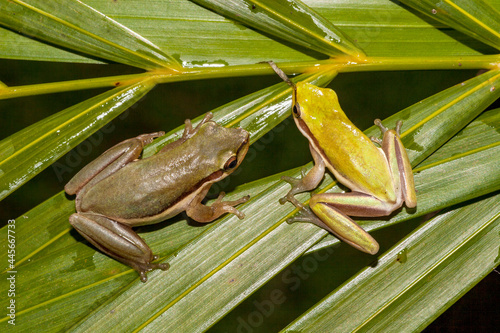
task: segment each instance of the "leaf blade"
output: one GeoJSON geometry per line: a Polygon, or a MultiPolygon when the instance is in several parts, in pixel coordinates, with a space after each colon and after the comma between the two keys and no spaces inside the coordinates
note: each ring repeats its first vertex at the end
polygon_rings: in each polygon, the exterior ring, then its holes
{"type": "Polygon", "coordinates": [[[262,0],[240,0],[232,2],[212,0],[194,0],[199,4],[247,25],[269,34],[330,56],[338,56],[344,54],[360,59],[364,57],[364,53],[349,37],[327,20],[322,17],[300,1],[293,1],[282,2],[262,0]]]}
{"type": "Polygon", "coordinates": [[[451,300],[461,296],[499,263],[497,237],[500,227],[499,194],[470,205],[453,210],[432,219],[424,224],[398,244],[379,258],[377,267],[368,267],[348,281],[300,318],[283,330],[283,332],[308,331],[321,331],[335,322],[338,332],[350,332],[358,330],[392,330],[417,331],[422,329],[451,304],[451,300]],[[370,301],[366,302],[366,294],[359,291],[371,290],[370,301]],[[456,274],[459,270],[463,274],[456,274]]]}
{"type": "Polygon", "coordinates": [[[500,13],[486,2],[466,0],[456,1],[451,0],[439,1],[429,0],[425,1],[403,0],[402,2],[428,16],[475,38],[497,49],[500,49],[500,13]]]}
{"type": "Polygon", "coordinates": [[[147,79],[130,86],[120,87],[110,90],[97,96],[68,108],[42,120],[0,141],[0,199],[4,198],[66,153],[98,129],[132,105],[154,87],[154,82],[147,79]]]}
{"type": "MultiPolygon", "coordinates": [[[[77,312],[72,320],[76,320],[87,313],[90,317],[81,322],[77,328],[84,330],[95,324],[94,328],[106,329],[118,325],[122,328],[131,328],[134,324],[123,318],[118,319],[119,323],[103,318],[99,319],[100,315],[107,313],[109,309],[123,309],[134,304],[131,300],[142,303],[144,299],[148,301],[144,310],[144,322],[152,321],[147,327],[164,327],[164,320],[172,316],[166,314],[181,307],[188,313],[190,312],[185,307],[187,299],[197,304],[193,298],[205,299],[209,294],[197,294],[204,288],[199,288],[213,283],[218,284],[230,281],[227,277],[236,274],[248,282],[229,288],[221,299],[224,304],[219,307],[221,310],[214,314],[208,309],[197,312],[197,320],[185,320],[187,326],[203,328],[216,321],[239,302],[242,297],[264,283],[276,272],[286,265],[325,235],[326,232],[317,229],[313,226],[301,225],[288,226],[280,222],[293,212],[293,208],[277,204],[275,199],[285,194],[289,186],[278,181],[280,174],[263,181],[264,185],[256,184],[255,189],[245,188],[236,194],[251,191],[254,200],[261,203],[253,207],[248,206],[243,208],[247,213],[248,221],[233,223],[226,218],[219,222],[210,225],[204,233],[190,243],[189,248],[181,247],[170,262],[174,265],[177,273],[183,275],[182,279],[167,274],[174,272],[154,272],[150,277],[150,282],[146,285],[137,286],[137,277],[133,271],[95,251],[84,243],[75,240],[73,236],[67,233],[56,242],[36,253],[38,259],[34,258],[28,263],[25,259],[24,268],[29,274],[22,276],[31,276],[39,281],[40,289],[31,287],[30,290],[23,291],[22,295],[29,295],[28,299],[38,299],[43,302],[39,307],[28,301],[31,306],[22,314],[24,321],[42,325],[42,315],[49,309],[59,308],[64,311],[62,305],[71,300],[72,294],[61,287],[68,285],[62,282],[69,279],[80,286],[78,294],[82,297],[89,290],[102,290],[103,294],[110,295],[110,300],[103,305],[101,309],[107,309],[94,312],[77,312]],[[219,267],[221,258],[212,258],[209,263],[204,261],[214,254],[204,248],[210,244],[203,241],[212,237],[219,243],[221,239],[227,239],[229,244],[233,244],[238,237],[246,236],[248,232],[254,232],[254,236],[247,239],[242,253],[236,256],[224,266],[219,267]],[[200,252],[206,257],[196,258],[202,261],[200,268],[211,273],[200,281],[195,282],[188,288],[190,292],[163,311],[164,301],[183,294],[187,290],[162,298],[161,292],[167,293],[172,288],[179,288],[175,281],[181,281],[186,279],[185,274],[192,273],[193,262],[189,263],[191,258],[198,256],[200,252]],[[248,266],[240,266],[249,268],[260,277],[257,281],[238,267],[239,264],[250,263],[252,258],[256,260],[260,258],[253,254],[262,250],[271,250],[277,239],[287,239],[286,246],[281,245],[275,255],[276,261],[262,268],[261,274],[257,274],[258,265],[248,266]],[[48,265],[55,266],[54,263],[62,259],[60,270],[55,269],[48,274],[43,268],[48,265]],[[269,209],[277,214],[276,220],[265,221],[265,216],[269,209]],[[120,289],[124,293],[120,300],[120,305],[114,304],[115,296],[120,289]],[[46,290],[53,290],[60,295],[51,302],[52,297],[46,290]],[[159,283],[165,283],[169,286],[157,286],[152,279],[160,279],[159,283]],[[139,292],[140,296],[128,297],[129,293],[139,292]],[[154,303],[155,297],[160,297],[161,301],[154,303]],[[215,270],[205,265],[215,265],[215,270]],[[274,206],[270,209],[269,202],[273,202],[274,206]],[[92,272],[98,266],[97,274],[92,272]],[[116,281],[109,277],[116,275],[116,281]],[[63,289],[56,289],[54,283],[63,289]],[[36,318],[33,322],[27,318],[36,318]],[[265,205],[265,209],[258,205],[265,205]],[[78,258],[75,262],[72,257],[78,258]]],[[[154,250],[165,255],[176,249],[169,237],[169,232],[173,231],[173,235],[182,235],[185,229],[191,229],[186,225],[180,225],[179,229],[167,227],[160,229],[153,233],[147,233],[144,237],[154,250]]],[[[275,103],[270,103],[266,111],[258,116],[266,118],[278,111],[282,120],[290,111],[290,97],[284,96],[275,103]]],[[[72,209],[71,203],[66,200],[65,207],[69,210],[61,214],[58,219],[62,229],[49,235],[44,241],[48,241],[58,234],[69,228],[65,219],[72,209]]],[[[222,108],[224,116],[217,120],[221,122],[234,125],[241,124],[242,120],[229,109],[222,108]]],[[[482,160],[490,161],[489,168],[479,162],[475,163],[479,168],[484,167],[485,172],[492,172],[491,163],[495,158],[490,155],[483,155],[482,160]]],[[[261,135],[261,125],[258,121],[252,135],[261,135]]],[[[392,221],[381,221],[388,224],[402,221],[397,214],[392,221]]],[[[198,234],[189,232],[183,239],[187,241],[198,234]]],[[[261,102],[250,105],[251,110],[260,108],[261,102]]],[[[244,100],[235,104],[237,109],[246,104],[244,100]]],[[[82,306],[93,307],[88,301],[82,301],[82,306]]],[[[252,95],[249,100],[259,99],[258,95],[252,95]]],[[[145,154],[149,154],[158,149],[159,145],[145,154]]],[[[493,179],[489,177],[478,177],[478,180],[493,179]]],[[[424,200],[426,205],[437,200],[424,200]]],[[[263,257],[272,258],[270,254],[262,253],[263,257]]],[[[493,190],[487,183],[483,188],[493,190]]],[[[469,179],[466,175],[458,177],[465,180],[469,179]]],[[[420,205],[421,213],[425,213],[425,208],[420,205]]],[[[66,312],[63,316],[68,319],[70,314],[66,312]]],[[[467,166],[462,163],[458,163],[466,170],[467,166]]],[[[25,286],[33,286],[27,281],[25,286]]],[[[448,187],[448,194],[453,193],[448,187]]],[[[129,313],[120,311],[116,314],[129,313]]],[[[200,279],[198,270],[196,278],[200,279]]],[[[458,168],[453,171],[459,174],[458,168]]],[[[48,225],[54,222],[47,220],[48,225]]],[[[285,84],[279,84],[289,89],[285,84]]],[[[244,126],[251,128],[248,123],[244,126]]],[[[430,184],[435,183],[433,178],[430,184]]],[[[280,94],[280,90],[275,90],[280,94]]],[[[211,290],[221,290],[209,288],[211,290]]]]}
{"type": "MultiPolygon", "coordinates": [[[[271,59],[276,62],[289,62],[317,60],[317,56],[306,54],[295,48],[278,42],[250,29],[245,28],[189,1],[156,1],[144,6],[142,0],[128,0],[117,5],[113,2],[94,0],[86,0],[87,4],[138,33],[173,55],[186,67],[194,67],[250,64],[271,59]]],[[[436,25],[393,2],[378,0],[369,3],[338,0],[326,3],[320,0],[307,0],[306,4],[329,21],[335,23],[348,35],[355,39],[358,45],[370,56],[452,56],[495,54],[494,48],[489,47],[473,38],[454,30],[450,31],[440,24],[436,25]]],[[[53,61],[97,63],[95,59],[68,52],[22,36],[6,29],[0,28],[0,54],[1,58],[53,61]]],[[[493,2],[492,6],[498,10],[498,2],[493,2]]]]}
{"type": "Polygon", "coordinates": [[[0,0],[0,22],[9,28],[51,43],[96,57],[118,62],[141,68],[148,69],[171,67],[179,67],[177,61],[166,54],[150,41],[80,1],[55,0],[50,2],[35,0],[0,0]]]}

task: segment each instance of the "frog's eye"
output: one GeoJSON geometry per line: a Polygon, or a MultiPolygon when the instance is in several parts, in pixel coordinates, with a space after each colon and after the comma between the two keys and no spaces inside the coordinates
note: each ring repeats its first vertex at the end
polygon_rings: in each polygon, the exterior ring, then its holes
{"type": "Polygon", "coordinates": [[[292,111],[294,115],[296,118],[300,118],[301,114],[300,107],[298,103],[297,103],[293,105],[292,111]]]}
{"type": "Polygon", "coordinates": [[[224,166],[224,168],[225,170],[229,170],[235,168],[237,165],[237,157],[235,156],[233,156],[227,160],[224,166]]]}

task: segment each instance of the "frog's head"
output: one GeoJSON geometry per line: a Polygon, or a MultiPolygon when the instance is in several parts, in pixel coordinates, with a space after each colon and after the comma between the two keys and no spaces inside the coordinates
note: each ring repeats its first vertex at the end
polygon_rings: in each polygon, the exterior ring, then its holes
{"type": "Polygon", "coordinates": [[[197,135],[204,140],[201,144],[201,151],[204,156],[205,161],[208,161],[215,169],[219,170],[219,174],[218,181],[231,173],[240,165],[249,149],[249,133],[245,130],[241,128],[226,128],[212,121],[210,121],[202,125],[197,135]]]}

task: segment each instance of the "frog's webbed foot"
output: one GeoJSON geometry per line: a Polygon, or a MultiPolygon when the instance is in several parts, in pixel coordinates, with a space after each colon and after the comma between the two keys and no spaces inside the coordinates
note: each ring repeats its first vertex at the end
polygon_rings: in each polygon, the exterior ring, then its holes
{"type": "MultiPolygon", "coordinates": [[[[384,126],[381,121],[380,119],[376,119],[375,118],[374,123],[380,130],[382,134],[382,136],[384,136],[386,132],[391,130],[389,128],[384,126]]],[[[403,123],[400,119],[396,123],[394,130],[398,137],[399,137],[401,132],[401,128],[403,123]]],[[[371,140],[376,143],[382,146],[382,140],[379,138],[374,137],[370,137],[371,140]]]]}
{"type": "MultiPolygon", "coordinates": [[[[169,269],[170,265],[167,263],[153,263],[149,262],[145,263],[129,262],[131,263],[128,263],[131,267],[139,273],[141,282],[145,283],[146,281],[147,283],[147,272],[149,272],[153,270],[158,269],[165,271],[169,269]]],[[[152,260],[158,260],[159,256],[157,255],[152,256],[152,260]]]]}
{"type": "Polygon", "coordinates": [[[219,216],[227,212],[227,213],[231,213],[235,215],[240,219],[244,219],[245,215],[234,207],[235,206],[245,202],[249,200],[250,196],[248,195],[245,196],[237,200],[231,201],[222,201],[223,197],[225,196],[225,192],[221,192],[218,197],[217,199],[211,206],[217,216],[217,213],[219,216]]]}
{"type": "Polygon", "coordinates": [[[312,212],[310,208],[308,207],[303,206],[296,215],[286,220],[287,223],[290,224],[298,222],[307,222],[316,224],[315,221],[317,219],[316,215],[312,212]]]}
{"type": "Polygon", "coordinates": [[[386,145],[387,147],[387,137],[395,137],[399,139],[401,131],[402,123],[401,119],[397,121],[394,129],[388,129],[390,128],[384,126],[381,121],[380,119],[375,119],[374,122],[375,125],[378,126],[382,134],[383,139],[371,136],[370,139],[371,141],[377,144],[385,150],[387,150],[386,145]]]}
{"type": "Polygon", "coordinates": [[[284,204],[288,201],[301,210],[304,206],[294,197],[295,194],[300,193],[306,191],[306,189],[304,189],[303,180],[305,176],[305,169],[301,169],[302,178],[296,178],[288,176],[285,176],[281,177],[282,180],[288,183],[292,186],[291,190],[283,197],[279,199],[280,204],[284,204]]]}
{"type": "Polygon", "coordinates": [[[135,139],[137,139],[141,141],[143,146],[144,146],[152,142],[154,139],[165,135],[165,132],[163,131],[158,131],[160,132],[156,132],[147,134],[143,134],[136,137],[135,139]]]}
{"type": "Polygon", "coordinates": [[[302,207],[296,215],[286,220],[287,223],[290,224],[294,223],[299,222],[311,223],[331,233],[334,233],[332,229],[327,225],[319,218],[315,215],[309,207],[302,207]]]}
{"type": "Polygon", "coordinates": [[[231,201],[222,201],[223,197],[225,196],[225,192],[221,192],[216,200],[212,205],[208,206],[202,204],[201,201],[204,197],[207,191],[200,193],[197,197],[190,205],[186,210],[186,214],[194,220],[203,223],[207,223],[212,221],[226,213],[230,213],[236,215],[239,219],[243,219],[245,216],[244,214],[234,207],[249,200],[250,196],[247,195],[237,200],[231,201]]]}
{"type": "Polygon", "coordinates": [[[290,201],[293,204],[299,209],[304,208],[302,204],[294,198],[294,195],[303,192],[309,191],[317,187],[320,182],[323,178],[325,171],[325,164],[323,159],[317,151],[310,145],[310,149],[312,156],[314,160],[314,166],[307,174],[304,168],[301,171],[302,178],[296,178],[285,176],[282,177],[282,180],[286,181],[292,185],[292,187],[285,197],[282,198],[278,201],[282,204],[286,203],[286,201],[290,201]]]}

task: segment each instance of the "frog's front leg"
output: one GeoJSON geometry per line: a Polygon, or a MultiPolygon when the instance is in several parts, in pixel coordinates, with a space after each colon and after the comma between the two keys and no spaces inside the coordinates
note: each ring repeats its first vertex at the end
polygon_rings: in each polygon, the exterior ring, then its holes
{"type": "Polygon", "coordinates": [[[230,213],[236,215],[238,218],[243,219],[245,215],[235,208],[236,205],[246,202],[251,197],[248,195],[234,201],[221,201],[225,195],[224,191],[220,193],[216,201],[210,206],[205,205],[201,203],[211,186],[207,186],[199,192],[191,202],[186,209],[186,214],[194,220],[203,223],[207,223],[212,221],[226,213],[230,213]]]}
{"type": "Polygon", "coordinates": [[[154,138],[159,137],[164,135],[164,132],[154,132],[156,133],[145,134],[123,141],[110,148],[97,158],[79,171],[65,186],[65,192],[71,195],[78,193],[84,186],[94,184],[112,174],[140,156],[144,146],[152,142],[154,138]]]}
{"type": "Polygon", "coordinates": [[[298,179],[293,177],[283,176],[282,179],[292,185],[292,187],[285,197],[282,198],[278,201],[282,204],[286,203],[286,201],[290,201],[293,204],[300,209],[305,207],[296,199],[295,199],[294,195],[303,192],[310,191],[316,188],[324,177],[325,169],[325,164],[323,159],[310,143],[309,147],[314,161],[314,166],[306,175],[302,174],[302,178],[298,179]]]}
{"type": "Polygon", "coordinates": [[[69,220],[72,226],[86,239],[101,251],[125,264],[130,266],[140,274],[140,278],[143,283],[147,281],[147,272],[155,269],[168,270],[169,264],[165,263],[159,264],[151,263],[159,257],[154,255],[149,247],[130,227],[107,218],[103,216],[90,213],[77,213],[70,216],[69,220]]]}

